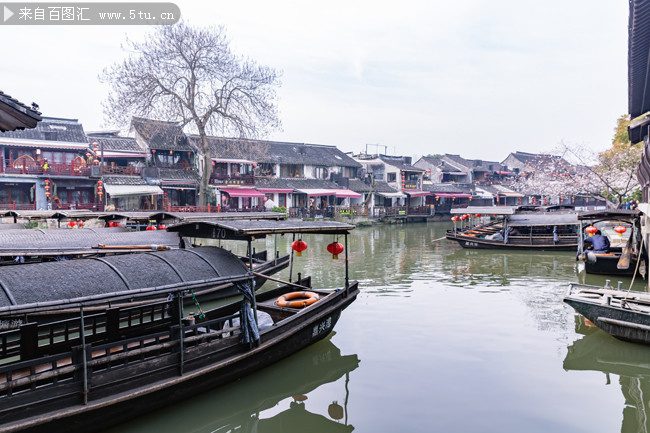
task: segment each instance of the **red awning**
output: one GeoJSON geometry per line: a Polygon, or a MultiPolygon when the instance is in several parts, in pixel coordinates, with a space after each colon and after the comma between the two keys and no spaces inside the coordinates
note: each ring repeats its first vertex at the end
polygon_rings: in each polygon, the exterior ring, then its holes
{"type": "Polygon", "coordinates": [[[336,195],[336,190],[334,189],[312,189],[302,188],[295,190],[299,193],[305,194],[309,196],[309,197],[318,196],[325,196],[336,195]]]}
{"type": "Polygon", "coordinates": [[[433,194],[431,193],[426,191],[414,190],[404,190],[403,192],[407,194],[411,197],[427,196],[433,194]]]}
{"type": "Polygon", "coordinates": [[[361,198],[362,194],[356,192],[348,189],[337,189],[332,191],[336,192],[335,193],[336,197],[340,197],[343,198],[347,197],[354,198],[361,198]]]}
{"type": "Polygon", "coordinates": [[[257,188],[258,191],[264,193],[292,193],[294,189],[284,188],[257,188]]]}
{"type": "Polygon", "coordinates": [[[434,194],[438,197],[449,198],[470,198],[472,194],[456,193],[432,193],[434,194]]]}
{"type": "Polygon", "coordinates": [[[227,194],[231,197],[253,197],[264,198],[264,194],[260,192],[253,189],[241,188],[222,188],[220,191],[227,194]]]}

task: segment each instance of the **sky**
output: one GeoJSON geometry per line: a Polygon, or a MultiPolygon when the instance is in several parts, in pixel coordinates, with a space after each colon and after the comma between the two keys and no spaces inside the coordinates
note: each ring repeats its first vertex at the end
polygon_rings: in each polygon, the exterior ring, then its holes
{"type": "MultiPolygon", "coordinates": [[[[628,2],[617,0],[443,0],[407,0],[401,1],[331,0],[327,2],[272,0],[176,1],[185,22],[197,26],[225,26],[233,52],[282,71],[278,103],[282,128],[265,138],[273,140],[334,145],[345,151],[364,151],[416,156],[441,153],[459,154],[465,158],[501,161],[512,151],[538,152],[554,150],[560,143],[581,144],[600,152],[610,145],[617,117],[627,112],[627,44],[628,2]]],[[[3,54],[0,64],[0,90],[27,104],[36,102],[44,116],[79,119],[87,132],[106,129],[101,105],[110,90],[97,79],[103,69],[127,57],[122,47],[127,38],[139,41],[152,28],[145,26],[0,26],[3,54]]]]}

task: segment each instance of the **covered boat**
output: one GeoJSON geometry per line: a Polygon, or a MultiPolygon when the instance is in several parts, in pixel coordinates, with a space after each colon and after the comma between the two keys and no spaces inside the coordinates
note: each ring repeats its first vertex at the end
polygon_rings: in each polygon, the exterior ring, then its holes
{"type": "Polygon", "coordinates": [[[457,241],[463,248],[487,249],[538,250],[567,251],[576,250],[578,243],[578,229],[579,223],[575,212],[562,209],[558,210],[543,209],[537,210],[522,210],[517,207],[504,206],[494,207],[471,207],[459,209],[452,209],[452,214],[461,215],[459,220],[454,217],[454,228],[446,233],[446,239],[457,241]]]}
{"type": "Polygon", "coordinates": [[[629,276],[639,273],[645,277],[647,266],[647,250],[642,244],[641,224],[640,219],[641,213],[637,210],[612,209],[608,210],[582,212],[577,215],[580,222],[578,253],[577,259],[584,262],[584,271],[589,274],[597,274],[629,276]],[[611,247],[606,251],[595,252],[587,248],[585,243],[589,238],[594,228],[601,231],[602,235],[607,237],[611,247]]]}
{"type": "MultiPolygon", "coordinates": [[[[358,283],[348,279],[347,247],[345,281],[338,289],[328,291],[313,289],[307,277],[255,296],[252,289],[253,273],[224,278],[235,284],[243,299],[197,316],[185,316],[181,299],[184,288],[172,288],[173,280],[150,290],[173,294],[168,300],[135,307],[116,307],[90,315],[82,309],[78,317],[59,322],[39,324],[28,323],[15,330],[0,332],[0,430],[10,432],[55,432],[95,431],[192,396],[260,369],[327,337],[335,326],[343,310],[355,300],[359,292],[358,283]],[[283,304],[279,300],[290,297],[297,288],[317,300],[308,306],[283,304]]],[[[199,237],[212,234],[222,239],[244,239],[249,241],[269,233],[320,233],[346,236],[353,226],[334,222],[324,223],[293,221],[289,224],[253,224],[244,228],[239,221],[233,227],[209,222],[181,224],[175,230],[184,235],[199,237]]],[[[143,289],[133,293],[131,297],[140,298],[152,295],[143,289]]],[[[92,305],[93,300],[86,300],[84,307],[92,305]]]]}

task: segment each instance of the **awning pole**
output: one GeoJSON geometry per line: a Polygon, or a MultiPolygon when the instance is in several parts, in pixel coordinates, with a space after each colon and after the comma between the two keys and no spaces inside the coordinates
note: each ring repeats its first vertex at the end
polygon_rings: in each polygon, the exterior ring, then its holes
{"type": "Polygon", "coordinates": [[[349,276],[348,255],[348,235],[346,231],[345,238],[345,278],[346,296],[346,298],[349,292],[349,276]]]}
{"type": "MultiPolygon", "coordinates": [[[[289,282],[292,282],[292,274],[293,266],[294,252],[293,248],[291,248],[291,252],[289,270],[289,282]]],[[[292,242],[295,241],[295,233],[293,233],[292,242]]]]}
{"type": "Polygon", "coordinates": [[[253,265],[252,246],[252,242],[250,238],[248,240],[248,251],[250,279],[251,288],[252,292],[252,302],[253,302],[252,306],[254,314],[256,325],[257,326],[259,325],[257,313],[256,303],[255,288],[255,284],[253,272],[253,265]]]}

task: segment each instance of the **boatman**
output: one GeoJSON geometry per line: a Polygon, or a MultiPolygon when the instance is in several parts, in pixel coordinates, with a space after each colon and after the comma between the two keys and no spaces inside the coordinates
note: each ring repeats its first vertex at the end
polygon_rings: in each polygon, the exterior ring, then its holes
{"type": "Polygon", "coordinates": [[[586,244],[590,242],[593,248],[593,252],[600,253],[608,253],[610,248],[610,243],[607,237],[602,235],[600,230],[597,230],[594,235],[585,239],[584,242],[586,244]]]}

